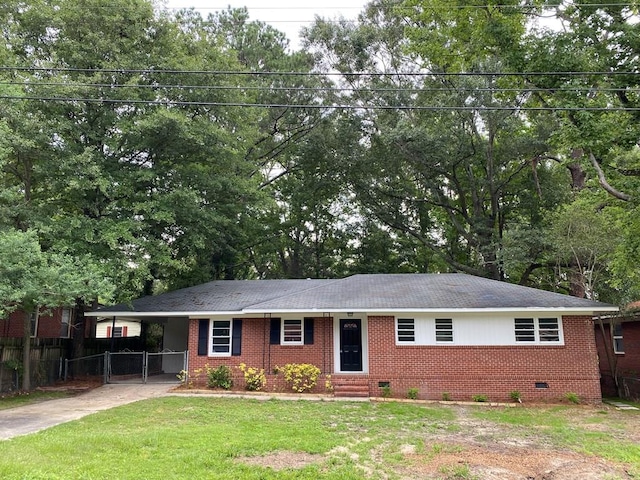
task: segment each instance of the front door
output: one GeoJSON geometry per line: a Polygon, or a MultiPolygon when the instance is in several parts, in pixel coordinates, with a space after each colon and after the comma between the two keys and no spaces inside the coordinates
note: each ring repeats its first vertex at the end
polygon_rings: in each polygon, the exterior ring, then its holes
{"type": "Polygon", "coordinates": [[[361,319],[340,319],[340,371],[347,371],[362,372],[362,346],[361,323],[361,319]]]}

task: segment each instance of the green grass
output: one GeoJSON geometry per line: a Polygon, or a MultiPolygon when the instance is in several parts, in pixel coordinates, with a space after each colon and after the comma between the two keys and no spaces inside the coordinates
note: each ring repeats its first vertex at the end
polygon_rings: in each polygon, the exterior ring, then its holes
{"type": "Polygon", "coordinates": [[[214,479],[361,478],[362,472],[354,459],[365,457],[382,442],[386,445],[385,452],[392,453],[404,438],[419,431],[428,432],[444,421],[454,420],[451,411],[391,403],[383,404],[331,402],[278,401],[168,397],[136,403],[102,412],[31,435],[0,443],[0,479],[132,479],[209,478],[214,479]],[[234,461],[239,456],[252,456],[281,451],[288,451],[324,454],[338,447],[343,447],[328,460],[302,468],[278,471],[247,465],[234,461]]]}
{"type": "Polygon", "coordinates": [[[34,392],[24,393],[20,392],[0,395],[0,410],[22,406],[38,402],[55,399],[68,397],[70,393],[62,392],[48,392],[32,391],[34,392]]]}
{"type": "MultiPolygon", "coordinates": [[[[550,445],[564,447],[625,463],[631,472],[640,472],[640,449],[624,436],[632,426],[623,420],[627,417],[574,407],[535,408],[491,408],[473,407],[460,417],[456,406],[422,405],[399,402],[322,402],[236,399],[204,397],[164,397],[131,404],[94,414],[38,433],[0,442],[0,479],[83,479],[90,480],[113,479],[301,479],[422,478],[402,471],[409,462],[403,452],[409,445],[425,462],[442,452],[465,454],[465,446],[447,440],[449,434],[471,436],[469,417],[499,426],[499,434],[516,438],[535,434],[550,445]],[[242,463],[239,458],[266,455],[286,455],[285,451],[318,454],[317,459],[297,468],[276,469],[242,463]]],[[[441,466],[438,479],[477,479],[467,464],[441,466]]]]}

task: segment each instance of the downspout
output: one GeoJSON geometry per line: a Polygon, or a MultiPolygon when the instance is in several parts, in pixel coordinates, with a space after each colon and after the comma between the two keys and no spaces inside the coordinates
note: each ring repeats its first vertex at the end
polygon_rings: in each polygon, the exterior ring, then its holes
{"type": "Polygon", "coordinates": [[[267,352],[266,354],[267,328],[267,324],[266,319],[263,318],[263,339],[262,368],[266,369],[267,371],[266,362],[266,358],[267,352]]]}

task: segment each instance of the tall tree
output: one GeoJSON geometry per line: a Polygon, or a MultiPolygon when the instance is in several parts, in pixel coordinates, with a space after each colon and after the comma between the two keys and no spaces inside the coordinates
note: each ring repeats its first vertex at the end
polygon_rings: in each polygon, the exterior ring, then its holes
{"type": "Polygon", "coordinates": [[[30,347],[31,343],[31,315],[37,315],[42,310],[74,305],[78,299],[91,301],[99,297],[108,301],[112,289],[112,285],[97,264],[88,258],[78,259],[58,254],[43,252],[35,231],[4,230],[0,232],[0,299],[0,316],[4,316],[15,310],[24,311],[23,346],[23,390],[28,391],[31,387],[30,347]]]}
{"type": "Polygon", "coordinates": [[[246,205],[255,202],[259,179],[250,177],[256,166],[243,158],[244,145],[256,136],[252,110],[223,107],[222,103],[243,103],[247,94],[234,89],[237,79],[228,75],[215,75],[215,71],[235,71],[243,69],[219,36],[209,34],[198,16],[175,19],[154,11],[151,3],[143,0],[113,4],[108,8],[94,0],[65,0],[61,2],[26,5],[23,12],[41,12],[35,20],[25,14],[16,15],[7,39],[15,52],[15,64],[29,66],[15,74],[23,80],[23,104],[17,104],[8,120],[13,140],[4,168],[3,181],[9,189],[29,197],[25,202],[15,196],[6,200],[7,207],[19,206],[18,200],[29,205],[25,210],[7,208],[9,224],[37,228],[45,248],[78,256],[89,254],[102,260],[116,276],[119,300],[126,300],[161,286],[191,284],[217,277],[228,276],[242,232],[236,227],[246,205]]]}
{"type": "MultiPolygon", "coordinates": [[[[512,221],[523,216],[536,217],[533,213],[525,214],[524,208],[545,209],[544,203],[520,202],[521,197],[537,190],[533,172],[541,165],[537,160],[548,151],[546,131],[530,127],[519,110],[520,98],[501,89],[503,79],[490,74],[501,67],[501,60],[493,51],[474,53],[476,76],[463,71],[457,76],[447,74],[448,60],[427,48],[410,48],[405,32],[404,17],[398,15],[389,2],[373,2],[357,24],[318,22],[308,33],[308,44],[331,62],[325,68],[343,72],[344,100],[361,106],[366,115],[352,114],[351,119],[361,122],[359,143],[366,146],[362,155],[354,157],[343,169],[365,210],[386,225],[412,237],[418,244],[429,249],[452,269],[504,280],[507,273],[501,263],[504,233],[512,221]]],[[[441,36],[431,20],[421,33],[423,41],[430,47],[441,44],[441,36]]]]}

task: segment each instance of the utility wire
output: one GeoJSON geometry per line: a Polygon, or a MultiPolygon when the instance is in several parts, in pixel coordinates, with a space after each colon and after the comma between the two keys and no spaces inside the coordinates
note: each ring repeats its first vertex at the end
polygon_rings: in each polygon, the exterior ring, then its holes
{"type": "Polygon", "coordinates": [[[400,87],[368,88],[346,87],[338,87],[258,86],[219,85],[167,84],[121,84],[99,83],[79,83],[15,81],[0,81],[0,85],[14,85],[26,87],[35,87],[48,86],[74,88],[81,87],[85,88],[142,89],[210,90],[233,91],[257,91],[314,92],[361,92],[365,93],[382,92],[418,93],[423,92],[441,92],[462,91],[504,93],[519,93],[552,92],[573,93],[586,92],[590,93],[611,92],[640,92],[640,88],[628,87],[619,88],[599,87],[523,88],[485,87],[459,86],[454,88],[444,87],[404,88],[400,87]]]}
{"type": "MultiPolygon", "coordinates": [[[[635,2],[624,3],[608,2],[600,3],[573,3],[565,5],[549,5],[543,6],[520,4],[521,5],[507,4],[483,5],[461,5],[457,4],[437,6],[429,6],[428,10],[460,10],[498,8],[520,9],[525,10],[543,8],[549,9],[560,7],[566,7],[579,8],[583,7],[592,8],[615,7],[631,7],[635,5],[635,2]]],[[[363,10],[359,7],[350,7],[337,5],[331,6],[323,6],[318,4],[311,6],[307,5],[303,6],[296,6],[284,7],[268,6],[250,7],[246,6],[240,7],[232,7],[232,9],[241,9],[245,8],[250,11],[272,11],[285,10],[289,11],[306,10],[334,10],[338,11],[353,10],[363,10]]],[[[178,7],[161,7],[161,10],[178,10],[191,9],[207,11],[215,11],[226,10],[231,6],[228,4],[220,4],[219,6],[213,5],[201,6],[193,5],[178,7]]],[[[382,9],[391,8],[403,10],[415,10],[415,7],[407,6],[402,6],[400,2],[387,2],[382,4],[370,5],[367,8],[382,9]]],[[[121,4],[109,4],[105,2],[99,5],[93,5],[87,8],[121,8],[121,4]]]]}
{"type": "Polygon", "coordinates": [[[50,67],[0,66],[0,71],[52,72],[116,73],[163,74],[192,74],[253,76],[300,76],[321,77],[334,76],[357,77],[400,77],[404,76],[417,77],[440,77],[456,77],[479,76],[483,77],[514,76],[588,76],[599,75],[603,76],[638,75],[640,72],[610,71],[562,71],[542,72],[538,71],[518,72],[440,72],[398,72],[394,73],[372,72],[314,72],[292,71],[285,72],[271,71],[197,70],[157,69],[93,68],[50,67]]]}
{"type": "Polygon", "coordinates": [[[61,102],[76,102],[110,104],[122,104],[160,106],[203,106],[226,107],[271,108],[318,109],[361,110],[402,110],[435,111],[561,111],[630,112],[640,111],[640,107],[553,107],[549,106],[543,107],[495,106],[418,106],[396,105],[350,105],[298,104],[276,103],[260,103],[185,101],[161,100],[141,100],[65,97],[24,96],[0,95],[0,99],[15,100],[27,100],[61,102]]]}

